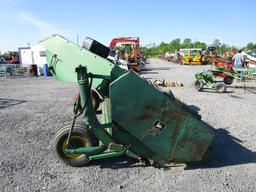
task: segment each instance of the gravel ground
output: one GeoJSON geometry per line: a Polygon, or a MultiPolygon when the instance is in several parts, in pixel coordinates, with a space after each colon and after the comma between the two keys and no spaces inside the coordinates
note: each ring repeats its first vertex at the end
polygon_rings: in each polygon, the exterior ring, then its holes
{"type": "Polygon", "coordinates": [[[228,93],[218,94],[210,91],[198,92],[193,88],[194,74],[199,71],[209,68],[209,66],[182,66],[170,63],[157,59],[151,59],[142,76],[149,78],[172,80],[180,80],[185,86],[181,88],[171,88],[176,97],[190,105],[194,105],[198,107],[203,120],[216,129],[216,137],[213,143],[213,154],[209,162],[199,166],[187,166],[173,167],[169,169],[148,167],[128,157],[115,158],[91,162],[87,167],[77,168],[70,167],[56,161],[51,150],[51,141],[57,130],[71,121],[71,107],[75,92],[77,88],[76,84],[69,84],[58,82],[51,78],[22,78],[12,79],[0,78],[0,191],[18,192],[33,191],[126,191],[215,191],[256,191],[256,114],[256,99],[255,94],[241,89],[228,88],[228,93]]]}

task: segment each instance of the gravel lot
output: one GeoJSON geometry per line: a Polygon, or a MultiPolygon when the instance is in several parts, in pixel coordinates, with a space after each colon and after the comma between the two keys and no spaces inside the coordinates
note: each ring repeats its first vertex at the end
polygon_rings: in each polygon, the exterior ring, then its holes
{"type": "Polygon", "coordinates": [[[229,93],[219,94],[210,91],[204,92],[198,92],[193,88],[194,74],[199,71],[209,68],[209,66],[182,66],[170,63],[157,59],[151,59],[142,76],[149,78],[172,80],[180,80],[185,86],[181,88],[171,88],[176,97],[190,105],[194,105],[198,107],[203,120],[216,129],[216,137],[213,143],[213,154],[209,163],[198,166],[181,166],[168,169],[148,167],[128,157],[109,159],[91,162],[87,167],[73,168],[60,163],[55,160],[51,149],[51,141],[57,130],[71,121],[71,107],[77,85],[58,82],[51,78],[20,78],[12,79],[0,78],[0,191],[8,192],[21,191],[110,191],[163,191],[244,191],[248,192],[256,190],[256,94],[240,89],[228,88],[229,93]]]}

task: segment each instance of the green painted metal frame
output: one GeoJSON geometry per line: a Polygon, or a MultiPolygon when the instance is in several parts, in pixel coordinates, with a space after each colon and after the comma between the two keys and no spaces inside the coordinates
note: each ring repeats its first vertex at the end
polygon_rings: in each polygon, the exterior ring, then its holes
{"type": "Polygon", "coordinates": [[[196,73],[195,76],[197,81],[202,81],[206,87],[210,89],[214,89],[216,87],[216,83],[214,79],[217,77],[213,74],[215,73],[209,73],[209,71],[204,71],[202,72],[196,73]]]}
{"type": "Polygon", "coordinates": [[[129,145],[129,150],[140,157],[145,157],[154,161],[158,164],[162,165],[173,162],[183,163],[195,161],[201,161],[205,152],[206,152],[214,137],[214,131],[209,128],[204,122],[202,122],[199,115],[185,104],[176,99],[172,94],[163,93],[133,72],[130,71],[112,82],[110,86],[111,114],[112,120],[117,125],[113,131],[112,136],[115,141],[129,145]],[[123,93],[121,98],[119,93],[123,93]]]}
{"type": "Polygon", "coordinates": [[[197,80],[201,80],[209,89],[214,89],[216,86],[216,82],[214,79],[219,75],[217,74],[223,73],[224,75],[232,77],[239,80],[251,80],[256,81],[256,69],[252,68],[240,68],[232,67],[233,72],[226,71],[226,67],[220,66],[222,67],[217,67],[210,69],[207,71],[200,72],[195,74],[195,76],[197,80]]]}
{"type": "Polygon", "coordinates": [[[108,87],[110,83],[110,78],[117,78],[121,74],[122,74],[128,71],[120,68],[110,61],[95,54],[86,49],[81,47],[65,38],[57,34],[55,34],[43,40],[39,43],[45,48],[47,58],[48,68],[51,72],[57,81],[58,80],[68,82],[77,82],[77,74],[75,73],[75,69],[78,65],[82,65],[87,67],[88,71],[94,74],[100,74],[104,76],[108,78],[98,78],[93,81],[92,88],[97,90],[98,94],[99,92],[101,96],[108,96],[108,87]]]}
{"type": "Polygon", "coordinates": [[[102,141],[104,146],[88,147],[73,149],[67,149],[68,153],[86,154],[90,160],[115,157],[125,154],[135,158],[147,158],[152,160],[161,165],[172,162],[181,162],[200,161],[214,137],[214,133],[200,120],[199,116],[189,110],[187,106],[179,101],[172,95],[164,94],[132,72],[124,74],[111,83],[110,90],[110,107],[106,101],[106,108],[104,108],[104,124],[100,124],[93,109],[90,91],[90,79],[97,78],[106,78],[105,76],[88,74],[85,67],[79,66],[76,70],[82,105],[85,106],[84,111],[84,119],[89,128],[96,137],[102,141]],[[155,122],[163,122],[165,126],[162,131],[157,130],[158,126],[154,127],[155,122]],[[135,91],[141,89],[148,94],[143,96],[141,92],[135,91]],[[127,82],[131,82],[133,86],[126,88],[127,82]],[[121,91],[125,95],[122,97],[118,96],[121,91]],[[112,132],[108,132],[106,128],[111,128],[112,132]],[[155,136],[152,131],[159,132],[155,136]],[[111,151],[105,152],[108,147],[111,151]],[[132,110],[136,108],[136,112],[132,110]],[[111,108],[111,113],[108,109],[111,108]]]}
{"type": "Polygon", "coordinates": [[[92,160],[119,156],[125,154],[135,158],[141,158],[145,157],[154,161],[161,165],[171,162],[181,162],[200,161],[214,137],[214,132],[207,127],[200,119],[198,114],[192,111],[184,104],[179,101],[172,95],[168,95],[158,90],[133,72],[128,72],[120,68],[109,61],[86,50],[58,35],[54,35],[40,43],[46,48],[47,59],[50,64],[49,68],[57,80],[69,82],[78,82],[80,93],[81,102],[84,107],[83,118],[89,129],[103,144],[102,146],[89,147],[73,149],[67,148],[66,153],[79,153],[87,154],[88,158],[92,160]],[[95,88],[105,99],[104,103],[103,116],[106,118],[100,123],[97,118],[93,108],[90,88],[95,88]],[[106,149],[111,150],[106,153],[106,149]]]}
{"type": "Polygon", "coordinates": [[[108,76],[102,75],[94,75],[90,73],[88,75],[86,67],[80,65],[80,66],[76,68],[77,78],[78,83],[80,91],[80,96],[82,104],[83,107],[84,105],[84,113],[83,111],[84,119],[85,123],[88,125],[88,129],[99,139],[100,139],[103,144],[102,146],[89,147],[75,148],[77,149],[70,148],[66,149],[66,152],[72,154],[86,154],[90,160],[94,160],[98,159],[109,158],[119,156],[125,154],[127,148],[123,146],[121,151],[120,150],[105,152],[105,151],[108,147],[109,149],[111,144],[115,143],[110,134],[106,129],[112,127],[112,123],[106,122],[108,123],[101,124],[98,120],[95,113],[92,102],[91,94],[90,93],[90,89],[91,89],[89,79],[92,81],[97,78],[105,79],[109,80],[108,76]]]}
{"type": "Polygon", "coordinates": [[[235,73],[225,72],[223,73],[229,76],[233,77],[240,80],[244,79],[247,80],[255,80],[256,82],[256,68],[240,68],[234,67],[232,68],[234,72],[235,73]]]}

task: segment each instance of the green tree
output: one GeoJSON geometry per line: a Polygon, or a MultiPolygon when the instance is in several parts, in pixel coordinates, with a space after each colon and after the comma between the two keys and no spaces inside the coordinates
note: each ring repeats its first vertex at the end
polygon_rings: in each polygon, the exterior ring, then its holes
{"type": "MultiPolygon", "coordinates": [[[[150,57],[152,57],[156,56],[160,54],[164,54],[166,52],[174,52],[176,49],[181,48],[191,48],[195,47],[196,48],[200,48],[204,49],[207,47],[206,43],[198,41],[192,42],[190,38],[185,38],[181,44],[181,40],[179,38],[175,38],[177,39],[174,39],[169,43],[162,42],[158,45],[154,44],[156,43],[149,44],[144,47],[141,47],[141,52],[145,54],[150,57]]],[[[234,52],[238,50],[237,49],[235,46],[231,46],[227,44],[221,43],[219,39],[214,39],[213,43],[209,46],[213,46],[216,47],[216,50],[215,50],[217,54],[221,54],[232,51],[234,52]]],[[[256,49],[256,43],[250,42],[248,42],[245,48],[248,49],[256,49]]]]}
{"type": "Polygon", "coordinates": [[[221,43],[219,39],[218,39],[214,39],[213,43],[211,44],[218,49],[219,47],[220,49],[221,43]]]}
{"type": "Polygon", "coordinates": [[[198,41],[194,42],[195,49],[196,48],[206,49],[206,43],[198,41]]]}
{"type": "Polygon", "coordinates": [[[181,48],[181,40],[179,38],[172,40],[169,44],[169,49],[172,53],[173,52],[178,49],[181,48]]]}
{"type": "Polygon", "coordinates": [[[254,44],[253,42],[249,42],[248,44],[247,42],[246,49],[251,50],[252,49],[256,49],[256,43],[254,44]]]}
{"type": "Polygon", "coordinates": [[[167,43],[161,42],[160,45],[159,45],[157,50],[158,54],[162,54],[169,51],[169,45],[167,43]]]}
{"type": "Polygon", "coordinates": [[[223,54],[226,52],[227,52],[228,48],[228,45],[227,45],[223,43],[220,47],[220,53],[223,54]]]}
{"type": "Polygon", "coordinates": [[[189,38],[185,38],[183,41],[182,46],[184,48],[192,48],[193,47],[192,42],[193,41],[189,38]]]}

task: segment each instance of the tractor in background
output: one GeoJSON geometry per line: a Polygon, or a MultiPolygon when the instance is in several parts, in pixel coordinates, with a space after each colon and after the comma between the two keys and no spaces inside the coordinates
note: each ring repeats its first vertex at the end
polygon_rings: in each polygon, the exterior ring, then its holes
{"type": "Polygon", "coordinates": [[[114,38],[111,42],[109,46],[110,49],[114,50],[119,49],[120,53],[121,59],[126,61],[129,69],[131,69],[137,72],[140,72],[141,68],[140,48],[140,44],[139,41],[140,41],[139,37],[121,37],[117,38],[114,38]]]}
{"type": "Polygon", "coordinates": [[[205,58],[203,54],[202,53],[202,49],[200,48],[191,48],[187,49],[180,49],[179,52],[182,58],[181,60],[182,60],[181,64],[186,65],[196,65],[207,64],[204,61],[205,58]]]}

